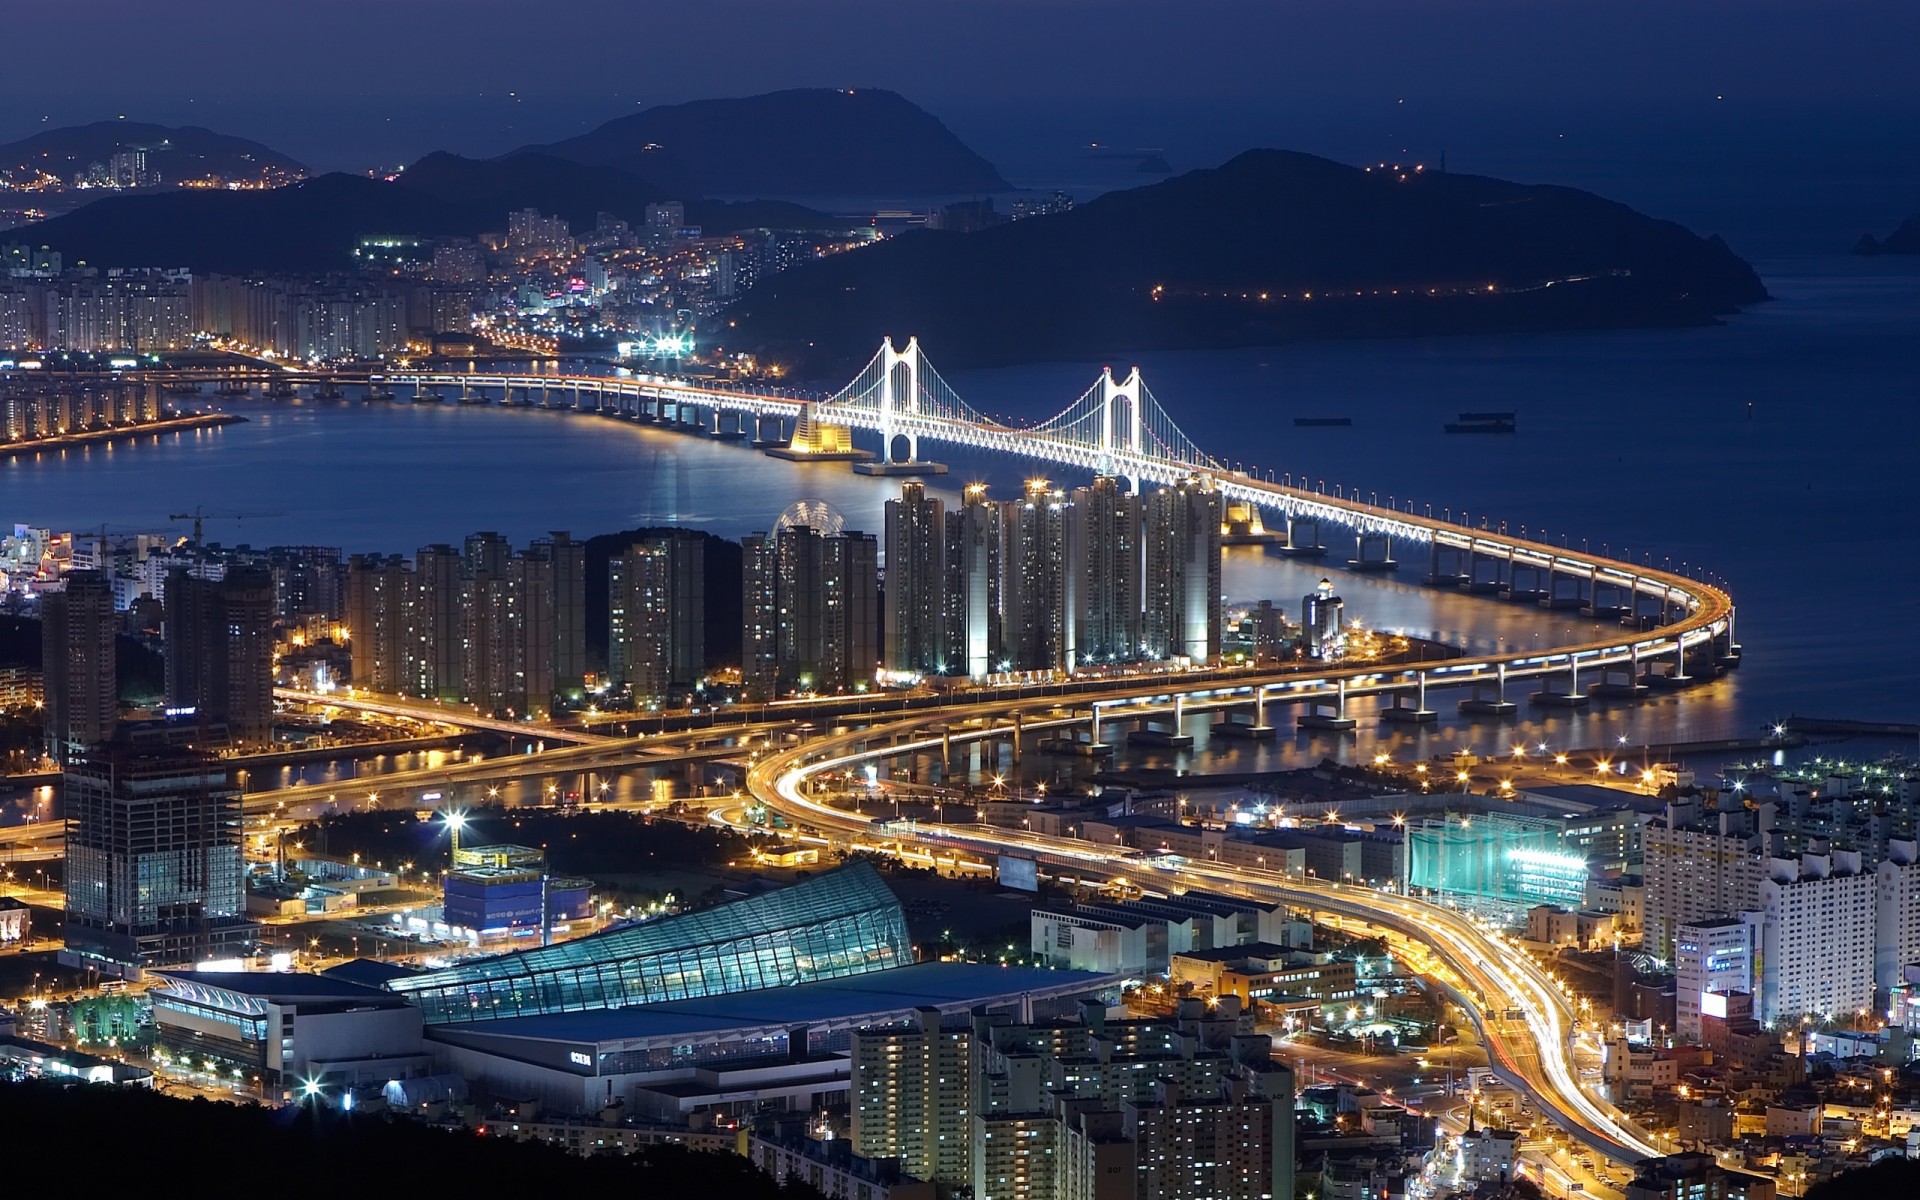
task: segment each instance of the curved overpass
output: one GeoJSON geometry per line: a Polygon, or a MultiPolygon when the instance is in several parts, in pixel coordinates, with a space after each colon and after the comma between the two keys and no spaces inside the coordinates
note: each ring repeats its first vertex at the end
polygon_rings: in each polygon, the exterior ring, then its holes
{"type": "MultiPolygon", "coordinates": [[[[1570,1053],[1574,1017],[1566,994],[1519,950],[1458,912],[1415,899],[1337,883],[1308,883],[1271,871],[1191,863],[1163,875],[1183,885],[1227,891],[1335,915],[1423,947],[1433,960],[1423,972],[1438,979],[1473,1016],[1503,1073],[1591,1148],[1626,1163],[1660,1154],[1656,1147],[1612,1105],[1583,1089],[1570,1053]],[[1523,1015],[1517,1022],[1507,1019],[1515,1009],[1523,1015]]],[[[814,799],[806,790],[811,776],[900,755],[939,749],[944,742],[992,737],[1004,730],[994,725],[925,735],[929,720],[921,718],[858,731],[847,731],[769,756],[750,769],[747,788],[756,799],[798,823],[851,839],[876,836],[876,822],[814,799]]],[[[986,854],[1013,852],[1034,856],[1056,867],[1112,876],[1141,870],[1138,859],[1082,841],[981,826],[920,826],[893,822],[878,833],[883,840],[986,854]]],[[[948,710],[947,720],[993,715],[1004,710],[999,705],[948,710]]],[[[1043,718],[1026,725],[1035,730],[1074,724],[1078,717],[1043,718]]]]}

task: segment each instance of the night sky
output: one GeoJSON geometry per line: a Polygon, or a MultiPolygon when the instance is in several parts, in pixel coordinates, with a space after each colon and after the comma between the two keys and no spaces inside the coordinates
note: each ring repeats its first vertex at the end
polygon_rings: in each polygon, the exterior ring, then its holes
{"type": "Polygon", "coordinates": [[[1252,144],[1279,145],[1356,159],[1449,152],[1457,168],[1595,186],[1618,175],[1630,200],[1687,202],[1668,181],[1683,173],[1727,179],[1729,196],[1771,173],[1854,180],[1887,195],[1857,218],[1872,223],[1920,204],[1919,4],[1909,0],[1053,0],[343,0],[298,4],[269,0],[13,0],[5,5],[7,68],[0,76],[0,141],[44,127],[114,117],[203,125],[264,141],[317,167],[358,169],[407,161],[438,147],[484,156],[568,135],[645,105],[802,86],[889,86],[932,110],[1018,182],[1051,183],[1075,148],[1089,139],[1163,148],[1177,169],[1208,165],[1252,144]]]}

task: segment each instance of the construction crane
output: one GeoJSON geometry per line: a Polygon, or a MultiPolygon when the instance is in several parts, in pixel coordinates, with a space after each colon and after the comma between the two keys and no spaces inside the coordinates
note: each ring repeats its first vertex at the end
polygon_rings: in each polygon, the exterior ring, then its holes
{"type": "Polygon", "coordinates": [[[203,526],[206,519],[227,520],[238,520],[256,518],[275,518],[285,516],[285,512],[269,512],[207,511],[197,504],[191,512],[171,514],[167,517],[171,521],[191,520],[193,524],[193,545],[204,545],[203,526]]]}
{"type": "Polygon", "coordinates": [[[98,568],[106,570],[109,560],[109,536],[126,537],[157,536],[177,536],[172,529],[136,529],[102,524],[97,530],[89,528],[83,535],[75,535],[76,548],[82,536],[96,541],[97,549],[95,563],[98,568]]]}

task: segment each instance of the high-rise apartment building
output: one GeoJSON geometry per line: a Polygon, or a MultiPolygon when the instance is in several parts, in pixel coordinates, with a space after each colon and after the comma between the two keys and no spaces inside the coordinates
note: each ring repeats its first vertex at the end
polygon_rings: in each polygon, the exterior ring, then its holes
{"type": "Polygon", "coordinates": [[[947,671],[977,679],[998,668],[1003,641],[1002,622],[1001,527],[1002,507],[988,499],[986,484],[970,484],[964,489],[962,503],[945,517],[944,645],[947,671]]]}
{"type": "Polygon", "coordinates": [[[645,227],[648,244],[656,251],[664,249],[672,242],[675,236],[686,225],[684,206],[681,202],[662,202],[648,205],[645,211],[645,227]]]}
{"type": "Polygon", "coordinates": [[[1191,476],[1174,485],[1158,489],[1146,498],[1145,529],[1144,622],[1146,655],[1158,659],[1182,657],[1210,664],[1220,657],[1222,637],[1221,533],[1222,517],[1220,496],[1207,476],[1191,476]]]}
{"type": "Polygon", "coordinates": [[[963,1186],[971,1179],[971,1030],[964,1026],[943,1026],[937,1009],[922,1009],[910,1025],[855,1031],[850,1035],[851,1079],[851,1136],[855,1152],[865,1157],[898,1158],[906,1174],[950,1186],[963,1186]]]}
{"type": "Polygon", "coordinates": [[[635,697],[658,697],[693,687],[705,673],[705,542],[696,534],[679,532],[669,536],[640,542],[609,559],[609,671],[615,681],[629,685],[635,697]]]}
{"type": "Polygon", "coordinates": [[[1749,918],[1760,926],[1755,941],[1760,965],[1754,1016],[1763,1023],[1790,1022],[1810,1013],[1816,1020],[1830,1020],[1875,1011],[1876,874],[1863,868],[1860,852],[1836,850],[1826,854],[1803,854],[1797,859],[1770,858],[1757,890],[1756,912],[1749,918]]]}
{"type": "Polygon", "coordinates": [[[109,741],[116,727],[118,703],[113,592],[110,582],[98,571],[75,571],[67,573],[63,590],[45,595],[42,601],[42,631],[46,738],[51,755],[63,763],[88,747],[109,741]]]}
{"type": "Polygon", "coordinates": [[[170,753],[142,754],[122,745],[97,748],[70,766],[63,780],[67,810],[66,935],[68,951],[82,959],[140,967],[187,963],[237,954],[253,937],[256,928],[244,917],[243,817],[239,791],[231,785],[226,767],[204,755],[170,753]]]}
{"type": "Polygon", "coordinates": [[[1681,923],[1738,915],[1758,908],[1758,888],[1766,867],[1759,855],[1754,814],[1747,810],[1703,811],[1696,801],[1670,804],[1665,815],[1648,821],[1643,833],[1642,872],[1645,882],[1645,947],[1660,957],[1672,960],[1676,931],[1681,923]]]}
{"type": "Polygon", "coordinates": [[[350,648],[350,681],[353,686],[383,693],[417,694],[405,681],[405,640],[407,593],[412,577],[399,556],[354,555],[348,561],[346,615],[347,635],[350,648]]]}
{"type": "Polygon", "coordinates": [[[461,585],[462,553],[451,545],[439,542],[416,550],[413,571],[407,574],[404,598],[403,641],[404,685],[399,689],[414,696],[453,702],[464,700],[462,592],[461,585]]]}
{"type": "Polygon", "coordinates": [[[352,678],[357,686],[474,705],[488,712],[543,715],[557,699],[585,695],[585,548],[562,531],[536,541],[518,555],[501,534],[484,532],[469,536],[458,550],[443,543],[420,548],[411,571],[397,558],[357,555],[350,561],[347,580],[349,630],[354,642],[352,678]]]}
{"type": "Polygon", "coordinates": [[[944,505],[938,498],[927,497],[924,483],[910,482],[903,485],[901,497],[885,504],[886,606],[884,664],[890,671],[940,673],[948,670],[945,630],[946,528],[944,505]]]}
{"type": "Polygon", "coordinates": [[[222,727],[228,744],[261,745],[271,742],[273,711],[273,617],[275,598],[272,571],[264,565],[244,564],[230,566],[219,580],[199,577],[180,566],[169,574],[165,597],[166,693],[169,708],[183,715],[190,712],[203,728],[218,737],[222,727]]]}
{"type": "Polygon", "coordinates": [[[1002,647],[998,657],[1010,669],[1020,671],[1064,670],[1073,659],[1073,578],[1068,555],[1068,503],[1066,495],[1042,479],[1029,480],[1021,499],[1005,502],[1001,511],[1002,647]]]}
{"type": "Polygon", "coordinates": [[[1888,840],[1886,857],[1876,867],[1877,879],[1875,957],[1876,988],[1883,991],[1894,988],[1902,982],[1902,968],[1920,962],[1920,841],[1909,838],[1888,840]]]}
{"type": "Polygon", "coordinates": [[[1167,1195],[1257,1199],[1293,1196],[1293,1073],[1272,1059],[1268,1038],[1255,1035],[1237,997],[1224,997],[1216,1006],[1190,1001],[1172,1018],[1107,1021],[1103,1007],[1089,1005],[1080,1019],[1019,1022],[1004,1014],[978,1014],[967,1025],[943,1024],[930,1009],[910,1025],[858,1031],[852,1036],[853,1151],[866,1156],[900,1156],[907,1172],[951,1189],[968,1188],[978,1200],[1156,1200],[1167,1195]]]}
{"type": "Polygon", "coordinates": [[[806,525],[788,525],[768,534],[754,534],[746,541],[743,588],[747,685],[759,694],[774,695],[800,691],[830,693],[852,690],[870,681],[878,664],[878,546],[874,536],[851,530],[828,536],[806,525]]]}
{"type": "Polygon", "coordinates": [[[479,532],[464,540],[461,578],[461,655],[463,699],[488,712],[526,713],[524,692],[515,652],[520,624],[518,592],[508,571],[513,556],[507,540],[496,532],[479,532]]]}
{"type": "Polygon", "coordinates": [[[1069,541],[1074,595],[1072,662],[1096,663],[1131,662],[1143,657],[1141,587],[1142,553],[1142,507],[1140,497],[1123,492],[1118,478],[1101,475],[1089,486],[1074,490],[1067,513],[1070,525],[1069,541]]]}

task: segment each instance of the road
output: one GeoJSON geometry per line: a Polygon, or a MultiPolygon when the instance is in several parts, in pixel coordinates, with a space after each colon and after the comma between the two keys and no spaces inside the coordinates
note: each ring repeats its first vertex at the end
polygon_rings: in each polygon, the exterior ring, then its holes
{"type": "MultiPolygon", "coordinates": [[[[834,808],[809,794],[809,779],[820,772],[851,770],[889,757],[989,735],[991,728],[953,726],[954,721],[1005,716],[1004,706],[950,708],[940,715],[948,731],[929,735],[927,718],[840,733],[768,755],[750,768],[747,788],[754,798],[798,825],[852,842],[909,845],[924,851],[961,850],[983,857],[1016,852],[1058,869],[1111,877],[1149,872],[1166,883],[1233,894],[1310,909],[1350,927],[1386,935],[1410,964],[1446,991],[1473,1016],[1496,1070],[1583,1143],[1606,1157],[1629,1163],[1661,1153],[1619,1110],[1582,1086],[1573,1053],[1574,1012],[1569,994],[1504,935],[1455,910],[1397,894],[1338,883],[1295,879],[1273,871],[1189,862],[1167,871],[1146,866],[1137,851],[984,826],[921,826],[904,822],[882,823],[834,808]]],[[[1043,718],[1025,724],[1033,731],[1072,724],[1072,717],[1043,718]]]]}

